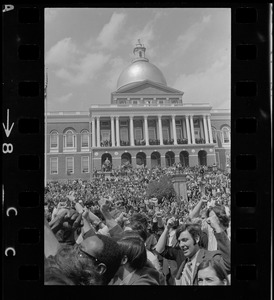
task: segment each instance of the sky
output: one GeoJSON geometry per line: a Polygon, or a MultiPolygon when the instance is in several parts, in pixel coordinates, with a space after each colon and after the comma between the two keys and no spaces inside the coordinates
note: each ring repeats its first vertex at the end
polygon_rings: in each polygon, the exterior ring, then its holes
{"type": "Polygon", "coordinates": [[[115,92],[119,75],[131,62],[133,58],[133,49],[139,38],[145,46],[147,59],[162,71],[168,86],[184,92],[183,103],[209,103],[215,109],[230,109],[231,95],[231,10],[227,8],[46,8],[45,13],[45,66],[48,74],[47,93],[47,111],[88,111],[90,106],[96,104],[110,104],[111,92],[115,92]]]}

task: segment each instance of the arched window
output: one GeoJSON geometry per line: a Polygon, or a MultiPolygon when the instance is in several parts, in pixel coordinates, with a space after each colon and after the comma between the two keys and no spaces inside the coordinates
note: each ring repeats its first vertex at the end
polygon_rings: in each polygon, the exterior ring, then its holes
{"type": "Polygon", "coordinates": [[[58,132],[56,131],[52,131],[50,134],[50,149],[51,151],[54,150],[52,151],[56,150],[58,151],[59,144],[58,141],[59,140],[58,136],[58,132]]]}
{"type": "Polygon", "coordinates": [[[222,128],[222,143],[225,144],[230,144],[230,128],[226,126],[222,128]]]}
{"type": "Polygon", "coordinates": [[[70,129],[66,131],[64,135],[64,148],[67,149],[72,150],[76,150],[76,135],[73,131],[73,130],[70,129]]]}
{"type": "Polygon", "coordinates": [[[81,148],[89,148],[89,132],[87,130],[83,130],[81,133],[81,148]]]}

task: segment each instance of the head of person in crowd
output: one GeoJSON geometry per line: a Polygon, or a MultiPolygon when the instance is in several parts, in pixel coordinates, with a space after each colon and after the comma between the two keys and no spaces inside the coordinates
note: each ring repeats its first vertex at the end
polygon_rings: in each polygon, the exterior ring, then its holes
{"type": "Polygon", "coordinates": [[[57,264],[67,277],[74,281],[75,285],[107,285],[115,274],[120,266],[122,256],[119,245],[112,239],[103,235],[97,234],[83,240],[81,244],[75,244],[74,247],[65,246],[60,249],[55,257],[57,264]]]}
{"type": "Polygon", "coordinates": [[[197,252],[200,248],[201,240],[201,227],[199,224],[191,223],[185,223],[181,225],[176,229],[176,239],[178,240],[180,248],[182,249],[184,256],[188,258],[192,258],[197,252]]]}
{"type": "Polygon", "coordinates": [[[147,254],[145,244],[143,239],[138,233],[134,232],[130,232],[126,233],[126,231],[124,235],[118,242],[118,243],[120,247],[122,255],[122,259],[121,266],[118,272],[120,276],[124,274],[125,274],[125,270],[128,272],[133,272],[133,271],[141,269],[146,265],[147,261],[147,254]]]}
{"type": "Polygon", "coordinates": [[[146,228],[143,223],[137,221],[133,221],[127,225],[124,229],[124,233],[128,232],[129,231],[133,231],[140,236],[143,240],[145,242],[148,236],[147,226],[146,228]]]}
{"type": "Polygon", "coordinates": [[[205,260],[200,263],[197,269],[198,286],[199,285],[228,285],[229,283],[228,277],[226,272],[222,264],[221,264],[217,261],[213,259],[209,260],[205,260]]]}
{"type": "Polygon", "coordinates": [[[44,270],[44,284],[47,285],[75,285],[75,283],[70,279],[66,276],[65,276],[63,271],[62,271],[56,266],[46,266],[44,270]]]}
{"type": "Polygon", "coordinates": [[[211,207],[207,210],[206,215],[208,219],[209,225],[210,223],[210,218],[216,216],[218,216],[217,217],[222,228],[225,230],[228,228],[229,224],[229,218],[226,213],[225,207],[221,205],[216,205],[212,207],[211,207]]]}

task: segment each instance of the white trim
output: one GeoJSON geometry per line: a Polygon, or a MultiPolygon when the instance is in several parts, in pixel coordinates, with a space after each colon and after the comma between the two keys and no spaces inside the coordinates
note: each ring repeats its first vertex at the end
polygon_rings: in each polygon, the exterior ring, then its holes
{"type": "Polygon", "coordinates": [[[63,153],[76,153],[77,151],[77,149],[75,148],[64,148],[63,151],[63,153]]]}
{"type": "Polygon", "coordinates": [[[59,150],[59,134],[57,130],[53,130],[50,134],[50,152],[58,152],[59,150]],[[57,145],[56,147],[52,147],[52,137],[55,133],[57,137],[57,145]]]}
{"type": "Polygon", "coordinates": [[[90,145],[90,134],[88,130],[84,129],[85,130],[82,130],[80,134],[81,134],[81,151],[83,151],[83,149],[89,149],[90,145]],[[87,134],[87,146],[83,146],[83,135],[86,134],[87,134]]]}
{"type": "Polygon", "coordinates": [[[77,136],[75,132],[71,129],[70,129],[66,130],[66,131],[63,136],[63,150],[65,153],[65,150],[69,150],[76,151],[77,140],[77,136]],[[72,146],[68,147],[67,144],[67,136],[68,132],[72,132],[72,146]]]}

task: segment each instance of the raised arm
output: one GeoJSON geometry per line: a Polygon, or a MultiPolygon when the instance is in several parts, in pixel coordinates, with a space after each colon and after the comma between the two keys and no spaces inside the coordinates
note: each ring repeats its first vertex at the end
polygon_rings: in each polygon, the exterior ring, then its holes
{"type": "Polygon", "coordinates": [[[155,250],[160,254],[164,251],[167,243],[167,241],[169,230],[172,226],[172,222],[175,220],[172,218],[170,218],[167,222],[167,224],[156,245],[155,250]]]}
{"type": "Polygon", "coordinates": [[[58,241],[56,237],[52,231],[45,217],[44,222],[44,253],[46,258],[50,256],[50,255],[54,256],[57,252],[61,245],[58,241]]]}
{"type": "Polygon", "coordinates": [[[200,200],[194,208],[189,214],[189,218],[192,218],[190,219],[198,217],[201,209],[204,203],[207,203],[208,199],[206,196],[202,196],[200,200]]]}

